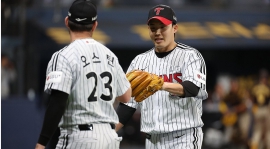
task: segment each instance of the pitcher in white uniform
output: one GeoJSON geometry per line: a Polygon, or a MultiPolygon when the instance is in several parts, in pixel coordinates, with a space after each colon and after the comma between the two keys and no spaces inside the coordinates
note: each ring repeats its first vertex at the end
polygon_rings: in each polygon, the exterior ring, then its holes
{"type": "Polygon", "coordinates": [[[97,18],[97,11],[96,6],[89,1],[85,0],[77,0],[71,4],[68,15],[65,19],[65,26],[69,29],[70,35],[71,43],[62,49],[54,53],[47,67],[47,74],[45,86],[45,90],[50,96],[50,101],[46,112],[42,129],[35,149],[44,149],[57,127],[60,127],[60,134],[58,143],[56,147],[58,149],[119,149],[121,138],[117,134],[115,130],[115,126],[119,121],[113,105],[115,98],[124,103],[129,101],[131,97],[131,93],[130,84],[127,79],[125,73],[121,67],[115,54],[106,47],[92,38],[93,33],[98,25],[97,18]]]}
{"type": "Polygon", "coordinates": [[[127,72],[128,72],[134,69],[139,69],[158,75],[164,79],[164,83],[162,89],[138,104],[133,98],[127,103],[120,103],[117,109],[120,123],[116,125],[116,130],[118,130],[126,124],[139,106],[141,110],[141,131],[146,133],[146,149],[198,149],[202,147],[203,135],[202,129],[203,123],[201,118],[202,114],[202,101],[208,97],[208,94],[206,90],[206,66],[203,58],[199,51],[189,46],[175,42],[175,35],[178,29],[177,20],[174,12],[169,6],[163,5],[158,5],[150,9],[147,21],[150,37],[155,46],[148,51],[138,55],[132,60],[127,72]]]}

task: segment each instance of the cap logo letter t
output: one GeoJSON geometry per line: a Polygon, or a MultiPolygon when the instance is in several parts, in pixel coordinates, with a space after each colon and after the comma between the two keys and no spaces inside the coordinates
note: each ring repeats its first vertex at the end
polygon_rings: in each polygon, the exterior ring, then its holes
{"type": "Polygon", "coordinates": [[[165,8],[157,7],[159,8],[155,8],[154,10],[156,13],[156,15],[159,15],[160,11],[164,9],[165,8]]]}

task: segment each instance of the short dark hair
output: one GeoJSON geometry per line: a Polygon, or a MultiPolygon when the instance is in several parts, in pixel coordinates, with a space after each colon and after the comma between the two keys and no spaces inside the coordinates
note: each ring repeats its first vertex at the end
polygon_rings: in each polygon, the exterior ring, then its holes
{"type": "Polygon", "coordinates": [[[84,25],[75,23],[69,20],[68,23],[68,25],[71,31],[73,32],[77,32],[90,31],[92,30],[94,24],[92,24],[84,25]]]}

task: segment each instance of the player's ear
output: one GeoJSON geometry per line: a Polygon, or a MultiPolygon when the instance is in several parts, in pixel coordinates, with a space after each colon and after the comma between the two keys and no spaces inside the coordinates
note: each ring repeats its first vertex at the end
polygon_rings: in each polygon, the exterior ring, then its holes
{"type": "Polygon", "coordinates": [[[98,22],[96,20],[94,24],[93,23],[92,31],[93,31],[97,28],[98,24],[98,22]]]}
{"type": "Polygon", "coordinates": [[[178,25],[176,23],[174,26],[173,24],[174,33],[176,33],[178,29],[178,25]]]}
{"type": "Polygon", "coordinates": [[[68,23],[68,17],[66,17],[65,20],[65,24],[67,28],[69,28],[68,23]]]}

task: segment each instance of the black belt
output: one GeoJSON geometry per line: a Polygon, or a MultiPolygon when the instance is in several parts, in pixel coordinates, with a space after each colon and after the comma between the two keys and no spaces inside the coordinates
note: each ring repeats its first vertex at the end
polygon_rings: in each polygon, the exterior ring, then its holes
{"type": "Polygon", "coordinates": [[[151,135],[146,133],[146,137],[147,139],[151,139],[151,135]]]}
{"type": "MultiPolygon", "coordinates": [[[[145,134],[147,135],[145,135],[147,139],[151,139],[151,135],[147,133],[145,134]]],[[[175,138],[179,138],[183,136],[185,134],[179,136],[173,137],[175,138]]]]}
{"type": "MultiPolygon", "coordinates": [[[[83,125],[78,125],[78,127],[80,131],[84,131],[93,130],[93,124],[81,124],[83,125]]],[[[112,129],[115,129],[115,124],[111,123],[109,123],[112,129]]]]}

